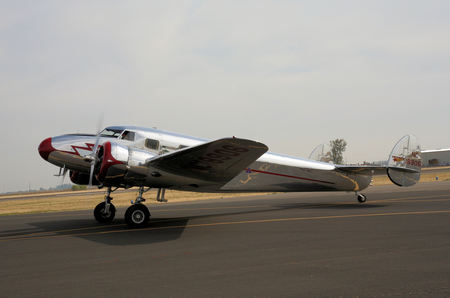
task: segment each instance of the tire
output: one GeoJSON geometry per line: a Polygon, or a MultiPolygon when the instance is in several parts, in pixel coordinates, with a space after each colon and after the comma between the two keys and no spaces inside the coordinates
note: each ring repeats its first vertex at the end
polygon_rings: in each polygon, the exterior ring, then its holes
{"type": "Polygon", "coordinates": [[[150,213],[148,209],[145,205],[141,204],[135,204],[133,205],[132,205],[126,210],[125,215],[125,221],[129,227],[134,228],[138,228],[143,227],[147,225],[150,217],[150,213]]]}
{"type": "Polygon", "coordinates": [[[100,223],[108,223],[112,222],[115,216],[116,210],[115,206],[114,205],[110,203],[109,206],[109,212],[106,214],[104,214],[105,206],[105,202],[102,202],[97,205],[94,210],[94,216],[96,220],[100,223]]]}
{"type": "Polygon", "coordinates": [[[358,194],[357,199],[359,203],[362,203],[366,202],[367,199],[365,195],[361,194],[358,194]]]}

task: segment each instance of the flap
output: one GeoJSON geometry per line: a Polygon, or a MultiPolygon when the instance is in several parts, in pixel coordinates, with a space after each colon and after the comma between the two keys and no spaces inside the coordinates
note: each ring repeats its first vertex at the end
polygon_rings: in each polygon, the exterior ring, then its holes
{"type": "Polygon", "coordinates": [[[242,171],[267,151],[268,147],[261,143],[246,139],[232,138],[225,138],[181,150],[156,157],[148,162],[147,165],[176,175],[180,175],[213,182],[226,182],[230,180],[242,171]]]}

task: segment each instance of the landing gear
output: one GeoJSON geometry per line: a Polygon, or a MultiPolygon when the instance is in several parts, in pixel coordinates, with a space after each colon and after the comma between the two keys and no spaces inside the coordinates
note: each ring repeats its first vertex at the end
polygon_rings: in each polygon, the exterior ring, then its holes
{"type": "Polygon", "coordinates": [[[139,203],[131,205],[126,211],[125,214],[125,220],[128,226],[133,228],[137,228],[145,226],[148,222],[150,217],[150,213],[148,209],[145,205],[139,203]]]}
{"type": "Polygon", "coordinates": [[[134,202],[132,201],[131,200],[131,204],[139,204],[145,201],[144,197],[143,199],[143,194],[151,189],[151,187],[149,187],[145,190],[143,186],[142,185],[139,189],[139,191],[138,196],[134,202]]]}
{"type": "Polygon", "coordinates": [[[108,223],[112,222],[115,216],[116,209],[114,205],[111,202],[112,198],[110,195],[112,191],[110,186],[109,188],[108,186],[107,192],[105,196],[105,201],[100,203],[95,207],[94,212],[94,216],[97,221],[101,223],[108,223]]]}
{"type": "Polygon", "coordinates": [[[359,203],[363,203],[366,202],[367,199],[365,195],[364,194],[356,193],[357,199],[359,203]]]}
{"type": "Polygon", "coordinates": [[[105,202],[101,202],[95,207],[94,212],[94,216],[97,221],[101,223],[108,223],[112,222],[115,216],[115,214],[116,210],[114,205],[110,203],[109,202],[109,207],[107,212],[106,209],[106,204],[105,202]]]}
{"type": "Polygon", "coordinates": [[[147,207],[141,203],[146,200],[142,197],[145,192],[151,189],[144,190],[144,187],[140,187],[138,196],[134,202],[132,201],[132,205],[126,210],[125,215],[125,221],[129,227],[136,228],[145,226],[148,222],[150,217],[150,213],[147,207]]]}

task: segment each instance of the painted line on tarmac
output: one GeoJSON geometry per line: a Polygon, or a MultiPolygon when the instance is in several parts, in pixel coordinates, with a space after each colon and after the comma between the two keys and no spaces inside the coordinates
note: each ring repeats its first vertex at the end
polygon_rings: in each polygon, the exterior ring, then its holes
{"type": "Polygon", "coordinates": [[[232,209],[248,208],[252,208],[273,207],[270,205],[249,205],[247,206],[233,206],[215,207],[211,207],[191,208],[179,208],[167,209],[153,210],[156,212],[162,212],[181,211],[194,211],[209,210],[213,210],[232,209]]]}
{"type": "MultiPolygon", "coordinates": [[[[65,232],[69,232],[86,230],[101,229],[111,227],[115,227],[124,226],[127,224],[114,224],[110,225],[101,225],[93,227],[94,226],[78,228],[66,229],[48,231],[36,232],[25,234],[20,235],[20,237],[27,237],[39,235],[48,234],[60,233],[65,232]]],[[[7,240],[11,238],[17,237],[17,235],[15,236],[3,236],[5,237],[0,236],[0,240],[7,240]]]]}
{"type": "Polygon", "coordinates": [[[435,198],[447,197],[447,199],[438,199],[439,201],[450,200],[450,196],[447,194],[443,195],[430,196],[410,197],[405,197],[388,199],[380,200],[376,200],[372,201],[370,200],[366,201],[369,203],[373,203],[392,202],[417,202],[434,201],[435,198]]]}
{"type": "MultiPolygon", "coordinates": [[[[327,216],[303,217],[283,218],[267,219],[236,221],[221,222],[198,224],[178,225],[159,227],[152,227],[137,229],[127,229],[107,231],[101,231],[90,233],[67,234],[61,235],[54,235],[31,237],[13,237],[6,239],[0,239],[0,242],[19,240],[42,239],[60,238],[74,236],[78,237],[83,236],[103,235],[117,233],[125,233],[150,231],[172,229],[182,229],[202,227],[209,227],[229,225],[249,224],[268,223],[286,222],[293,221],[325,220],[330,219],[339,219],[362,218],[374,217],[395,216],[420,215],[450,214],[450,210],[435,210],[431,211],[420,211],[400,212],[378,213],[343,215],[327,216]]],[[[181,217],[178,221],[183,219],[181,217]]]]}
{"type": "MultiPolygon", "coordinates": [[[[34,238],[34,236],[37,236],[47,234],[52,234],[65,232],[69,232],[87,230],[94,230],[114,227],[124,227],[128,225],[124,224],[111,224],[109,225],[103,225],[87,227],[68,229],[55,230],[49,231],[35,232],[26,234],[11,236],[3,236],[5,237],[0,236],[0,241],[14,239],[19,237],[26,238],[34,238]]],[[[169,221],[173,221],[170,219],[166,219],[168,220],[157,220],[151,222],[153,223],[160,223],[169,221]]],[[[60,235],[44,235],[47,236],[62,236],[60,235]]],[[[67,234],[67,236],[72,235],[74,234],[67,234]]]]}

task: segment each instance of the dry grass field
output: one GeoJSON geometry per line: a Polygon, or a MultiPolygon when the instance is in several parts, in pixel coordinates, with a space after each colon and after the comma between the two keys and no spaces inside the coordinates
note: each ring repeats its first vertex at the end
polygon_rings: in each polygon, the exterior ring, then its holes
{"type": "MultiPolygon", "coordinates": [[[[44,197],[16,200],[10,200],[0,197],[0,215],[14,214],[35,213],[69,211],[93,209],[98,203],[104,200],[104,190],[87,195],[79,192],[72,192],[70,196],[67,195],[63,196],[44,197]]],[[[225,197],[260,195],[262,193],[254,194],[244,193],[246,194],[203,193],[187,192],[167,190],[165,197],[169,202],[175,202],[214,199],[222,199],[225,197]]],[[[112,193],[113,203],[116,207],[130,206],[130,201],[135,199],[138,193],[138,189],[136,187],[133,191],[122,193],[112,193]]],[[[143,196],[146,198],[146,204],[167,204],[156,201],[156,191],[150,191],[143,196]]]]}
{"type": "MultiPolygon", "coordinates": [[[[0,196],[0,215],[15,214],[52,212],[84,210],[93,209],[104,197],[104,191],[100,190],[92,194],[82,194],[87,191],[69,192],[64,192],[64,196],[58,196],[58,193],[20,194],[16,195],[0,196]],[[14,198],[24,198],[14,200],[14,198]]],[[[171,202],[175,202],[201,200],[212,199],[220,199],[239,196],[244,196],[259,195],[262,193],[248,194],[250,193],[240,194],[220,194],[185,192],[166,190],[166,198],[171,202]]],[[[423,169],[420,182],[436,182],[450,180],[450,167],[445,168],[423,169]]],[[[112,193],[114,206],[120,207],[129,206],[131,200],[135,199],[137,195],[137,188],[133,191],[122,193],[112,193]]],[[[391,184],[387,176],[376,176],[373,181],[373,186],[391,184]]],[[[156,201],[156,191],[152,191],[143,196],[147,199],[146,203],[151,204],[165,204],[156,201]]],[[[86,192],[93,192],[91,190],[86,192]]]]}
{"type": "MultiPolygon", "coordinates": [[[[422,170],[420,182],[435,182],[450,180],[450,167],[443,167],[441,168],[425,168],[422,170]]],[[[391,182],[388,177],[384,175],[385,176],[375,176],[373,180],[373,186],[391,184],[391,182]]]]}

